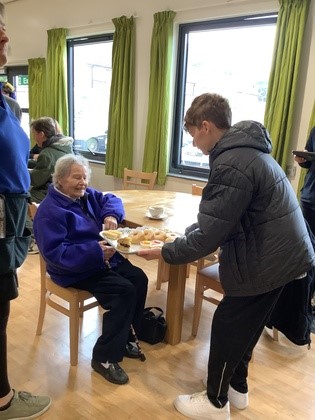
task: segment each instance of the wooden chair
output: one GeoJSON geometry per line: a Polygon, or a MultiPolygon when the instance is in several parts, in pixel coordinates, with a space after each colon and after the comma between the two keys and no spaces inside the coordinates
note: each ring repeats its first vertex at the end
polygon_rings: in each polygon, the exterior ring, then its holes
{"type": "Polygon", "coordinates": [[[192,331],[192,335],[195,336],[197,335],[201,313],[203,299],[216,305],[218,305],[221,299],[225,295],[221,285],[219,275],[219,263],[209,265],[205,265],[205,259],[199,259],[197,265],[194,307],[193,318],[192,331]],[[215,295],[205,294],[205,292],[211,290],[222,296],[216,297],[215,295]]]}
{"type": "MultiPolygon", "coordinates": [[[[37,326],[36,335],[41,335],[46,311],[46,304],[63,314],[69,317],[70,355],[70,362],[71,366],[76,366],[78,362],[78,349],[80,317],[82,317],[84,312],[99,305],[90,292],[70,287],[66,288],[60,286],[52,280],[46,270],[46,263],[41,254],[39,254],[41,287],[40,288],[40,306],[37,326]],[[59,303],[60,299],[64,302],[59,303]],[[87,302],[92,299],[94,301],[87,302]]],[[[38,206],[38,204],[32,203],[29,207],[31,216],[34,217],[38,206]]]]}
{"type": "MultiPolygon", "coordinates": [[[[192,335],[195,336],[197,335],[201,313],[202,306],[203,300],[205,300],[216,305],[218,305],[224,294],[220,281],[219,272],[219,263],[217,262],[213,264],[205,264],[206,259],[198,260],[197,267],[194,308],[192,330],[192,335]]],[[[278,332],[277,328],[273,328],[272,334],[275,341],[279,341],[278,332]]]]}
{"type": "Polygon", "coordinates": [[[123,188],[125,189],[129,189],[130,187],[134,189],[145,189],[152,190],[154,187],[156,180],[157,176],[157,172],[155,171],[151,173],[147,172],[143,172],[124,168],[124,173],[123,188]]]}
{"type": "Polygon", "coordinates": [[[200,195],[202,195],[203,187],[199,186],[195,184],[192,184],[192,192],[191,190],[192,195],[202,196],[200,195]]]}
{"type": "MultiPolygon", "coordinates": [[[[201,196],[202,196],[202,192],[204,187],[199,186],[195,184],[192,184],[192,188],[191,193],[192,195],[201,196]]],[[[186,275],[187,279],[190,275],[190,266],[192,265],[196,266],[197,264],[197,262],[193,262],[193,263],[187,265],[187,270],[186,275]]]]}

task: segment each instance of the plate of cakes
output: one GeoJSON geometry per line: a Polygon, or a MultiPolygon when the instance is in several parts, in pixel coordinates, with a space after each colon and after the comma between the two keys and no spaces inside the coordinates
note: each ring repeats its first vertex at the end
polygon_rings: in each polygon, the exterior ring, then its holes
{"type": "Polygon", "coordinates": [[[118,251],[123,254],[135,254],[141,249],[161,248],[165,243],[174,241],[180,235],[167,229],[159,229],[144,227],[138,228],[119,228],[116,230],[104,230],[100,232],[100,236],[110,245],[114,247],[118,251]]]}

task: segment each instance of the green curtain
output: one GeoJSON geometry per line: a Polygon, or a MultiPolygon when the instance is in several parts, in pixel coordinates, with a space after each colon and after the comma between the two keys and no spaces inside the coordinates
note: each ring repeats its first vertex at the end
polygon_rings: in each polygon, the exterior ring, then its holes
{"type": "MultiPolygon", "coordinates": [[[[302,168],[301,169],[298,185],[298,192],[297,194],[299,199],[300,197],[300,193],[302,186],[303,188],[305,177],[308,169],[302,168]]],[[[315,103],[314,101],[313,108],[311,118],[310,120],[308,133],[310,133],[310,132],[315,125],[315,103]]],[[[305,143],[306,145],[306,140],[305,143]]]]}
{"type": "Polygon", "coordinates": [[[105,170],[106,174],[122,178],[124,167],[132,168],[133,156],[134,118],[135,75],[135,27],[133,17],[129,18],[122,16],[123,17],[113,19],[115,30],[113,41],[112,64],[112,77],[110,95],[108,130],[108,137],[106,153],[106,161],[105,170]]]}
{"type": "Polygon", "coordinates": [[[67,29],[61,28],[47,30],[48,37],[47,52],[47,114],[58,121],[64,134],[68,134],[68,112],[67,89],[67,58],[66,43],[67,29]]]}
{"type": "Polygon", "coordinates": [[[271,72],[269,80],[264,123],[271,135],[273,143],[273,156],[285,171],[291,150],[291,130],[296,101],[297,83],[299,70],[303,36],[309,8],[310,0],[279,0],[280,8],[277,23],[277,28],[271,72]]]}
{"type": "Polygon", "coordinates": [[[158,185],[164,185],[166,181],[166,176],[169,162],[168,157],[168,138],[170,123],[169,119],[170,109],[170,93],[171,69],[173,48],[173,23],[176,12],[170,11],[165,11],[154,14],[154,24],[151,42],[150,73],[148,114],[145,141],[145,145],[142,171],[149,172],[158,171],[157,182],[158,185]]]}
{"type": "MultiPolygon", "coordinates": [[[[28,60],[28,73],[29,87],[28,91],[29,97],[29,117],[30,121],[31,121],[40,117],[47,115],[46,88],[46,58],[34,58],[28,60]]],[[[34,140],[31,135],[31,141],[32,147],[35,143],[34,140]]]]}
{"type": "Polygon", "coordinates": [[[30,120],[36,119],[43,116],[47,115],[46,90],[46,58],[34,58],[28,60],[28,68],[29,90],[29,114],[30,120]]]}

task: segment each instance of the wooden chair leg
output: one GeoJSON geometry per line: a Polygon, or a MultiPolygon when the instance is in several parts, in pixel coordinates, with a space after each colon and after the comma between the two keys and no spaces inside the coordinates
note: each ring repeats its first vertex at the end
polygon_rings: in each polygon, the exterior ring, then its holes
{"type": "Polygon", "coordinates": [[[202,306],[203,300],[202,296],[203,290],[201,285],[201,287],[196,285],[195,293],[194,308],[193,318],[192,329],[192,335],[195,336],[197,335],[200,319],[202,306]]]}
{"type": "Polygon", "coordinates": [[[279,332],[274,326],[273,328],[273,340],[275,341],[279,341],[279,332]]]}
{"type": "Polygon", "coordinates": [[[80,316],[79,309],[79,302],[75,299],[69,302],[69,315],[70,349],[70,362],[71,366],[76,366],[78,363],[78,353],[79,321],[80,316]]]}
{"type": "Polygon", "coordinates": [[[187,265],[186,274],[186,278],[189,278],[190,274],[190,266],[192,265],[188,264],[187,265]]]}
{"type": "Polygon", "coordinates": [[[81,319],[83,316],[83,312],[84,302],[79,302],[79,315],[81,319]]]}
{"type": "Polygon", "coordinates": [[[46,295],[47,291],[45,290],[41,290],[40,303],[39,313],[37,327],[36,331],[36,335],[41,335],[42,331],[43,324],[45,316],[46,308],[46,295]]]}

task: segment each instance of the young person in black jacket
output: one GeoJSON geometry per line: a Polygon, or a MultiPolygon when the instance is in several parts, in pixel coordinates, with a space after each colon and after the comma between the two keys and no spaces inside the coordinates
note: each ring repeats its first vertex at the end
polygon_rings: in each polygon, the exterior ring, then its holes
{"type": "Polygon", "coordinates": [[[231,110],[227,99],[215,94],[203,94],[196,98],[186,113],[184,123],[186,129],[193,138],[193,145],[209,156],[210,172],[208,182],[203,191],[196,224],[187,228],[184,236],[164,245],[162,249],[140,250],[139,254],[148,259],[162,257],[169,264],[189,263],[205,256],[219,248],[220,278],[225,295],[215,311],[212,324],[208,369],[207,390],[191,395],[180,395],[174,400],[176,409],[190,418],[230,419],[230,403],[237,408],[244,409],[248,404],[248,388],[247,384],[248,364],[255,346],[285,285],[307,272],[315,265],[315,255],[300,207],[295,194],[284,172],[270,154],[272,146],[269,134],[262,124],[252,121],[243,121],[231,126],[231,110]]]}

